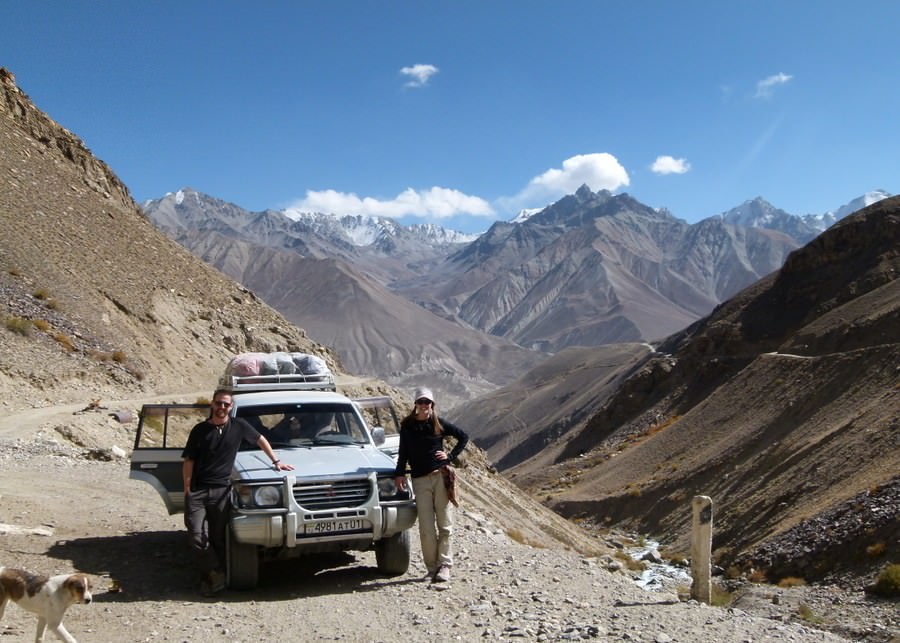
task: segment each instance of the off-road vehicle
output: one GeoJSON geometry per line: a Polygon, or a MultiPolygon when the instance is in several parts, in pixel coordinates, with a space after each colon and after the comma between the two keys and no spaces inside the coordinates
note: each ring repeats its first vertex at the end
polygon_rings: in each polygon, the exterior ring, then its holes
{"type": "MultiPolygon", "coordinates": [[[[388,397],[375,397],[354,401],[337,392],[332,374],[278,374],[225,377],[222,384],[233,393],[232,416],[245,419],[269,440],[279,459],[294,466],[294,471],[275,471],[269,459],[254,445],[244,444],[236,457],[231,477],[231,514],[228,525],[227,584],[236,590],[256,587],[261,562],[325,552],[375,550],[378,570],[391,576],[406,573],[410,560],[409,529],[416,520],[415,502],[409,491],[397,492],[394,482],[394,459],[385,436],[385,424],[396,426],[397,417],[388,397]]],[[[147,404],[142,408],[131,461],[130,478],[145,481],[157,490],[171,515],[185,511],[181,453],[191,428],[209,415],[209,404],[147,404]]]]}

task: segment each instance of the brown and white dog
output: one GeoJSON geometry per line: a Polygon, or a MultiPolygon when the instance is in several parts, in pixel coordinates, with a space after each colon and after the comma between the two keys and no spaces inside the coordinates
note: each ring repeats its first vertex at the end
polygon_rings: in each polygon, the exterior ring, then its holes
{"type": "Polygon", "coordinates": [[[77,643],[76,639],[63,627],[62,620],[65,610],[74,603],[90,604],[92,597],[89,576],[80,573],[59,575],[47,577],[16,568],[0,567],[0,618],[2,618],[8,601],[12,600],[21,607],[38,615],[38,622],[35,643],[41,643],[47,625],[59,639],[68,643],[77,643]]]}

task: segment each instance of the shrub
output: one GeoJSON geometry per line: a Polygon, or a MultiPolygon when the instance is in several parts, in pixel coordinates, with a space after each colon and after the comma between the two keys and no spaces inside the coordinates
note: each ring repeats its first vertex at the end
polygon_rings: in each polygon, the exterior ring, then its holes
{"type": "Polygon", "coordinates": [[[804,579],[796,577],[785,577],[778,582],[778,586],[784,588],[788,588],[801,586],[805,586],[806,582],[804,579]]]}
{"type": "Polygon", "coordinates": [[[520,544],[526,544],[526,539],[523,533],[519,529],[511,528],[506,530],[506,534],[510,539],[520,544]]]}
{"type": "Polygon", "coordinates": [[[756,583],[767,583],[767,576],[764,570],[755,568],[752,568],[747,575],[747,579],[751,582],[756,583]]]}
{"type": "Polygon", "coordinates": [[[640,560],[636,560],[626,553],[620,550],[614,553],[615,558],[623,562],[625,567],[630,571],[637,572],[641,572],[647,569],[646,563],[640,560]]]}
{"type": "Polygon", "coordinates": [[[719,607],[725,607],[731,605],[734,599],[734,594],[731,592],[721,587],[716,584],[712,584],[710,588],[710,604],[719,607]]]}
{"type": "Polygon", "coordinates": [[[810,606],[804,603],[800,603],[798,607],[798,612],[801,619],[808,622],[813,623],[820,624],[824,623],[824,619],[814,613],[810,606]]]}
{"type": "Polygon", "coordinates": [[[33,325],[39,330],[43,332],[47,332],[50,327],[50,323],[45,320],[41,319],[36,319],[38,320],[33,320],[33,325]]]}
{"type": "Polygon", "coordinates": [[[47,290],[43,288],[39,288],[32,293],[33,297],[39,300],[44,300],[49,299],[49,294],[47,290]]]}
{"type": "Polygon", "coordinates": [[[5,324],[7,329],[15,333],[25,336],[29,336],[33,324],[27,319],[19,317],[7,317],[5,324]]]}
{"type": "Polygon", "coordinates": [[[866,548],[866,552],[869,557],[875,558],[879,557],[884,554],[887,548],[885,543],[882,541],[874,543],[866,548]]]}
{"type": "Polygon", "coordinates": [[[874,584],[867,590],[874,594],[885,597],[896,597],[900,596],[900,564],[895,563],[887,566],[880,572],[874,584]]]}
{"type": "Polygon", "coordinates": [[[115,350],[112,354],[112,360],[117,363],[124,363],[126,360],[126,354],[121,350],[115,350]]]}
{"type": "Polygon", "coordinates": [[[75,348],[72,338],[64,333],[58,332],[53,337],[64,349],[70,352],[74,352],[75,348]]]}
{"type": "Polygon", "coordinates": [[[17,267],[13,266],[8,269],[8,273],[13,276],[17,277],[22,275],[21,270],[17,267]]]}

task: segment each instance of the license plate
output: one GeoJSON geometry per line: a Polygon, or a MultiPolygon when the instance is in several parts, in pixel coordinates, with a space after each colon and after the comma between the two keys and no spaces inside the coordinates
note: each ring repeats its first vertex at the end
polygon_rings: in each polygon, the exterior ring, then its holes
{"type": "Polygon", "coordinates": [[[305,534],[325,534],[339,532],[361,530],[370,528],[369,521],[357,518],[356,519],[324,520],[305,524],[305,534]]]}

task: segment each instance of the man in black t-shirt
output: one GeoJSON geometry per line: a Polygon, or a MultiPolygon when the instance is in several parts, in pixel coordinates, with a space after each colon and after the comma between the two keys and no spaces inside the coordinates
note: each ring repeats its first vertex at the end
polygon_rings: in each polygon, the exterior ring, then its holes
{"type": "Polygon", "coordinates": [[[183,481],[185,496],[185,521],[191,547],[197,556],[202,576],[201,589],[207,596],[225,588],[225,563],[228,496],[231,474],[237,452],[243,442],[255,444],[271,459],[275,470],[292,470],[293,466],[281,462],[266,439],[243,419],[231,417],[232,395],[227,390],[219,389],[213,395],[210,417],[194,426],[183,450],[183,481]]]}

